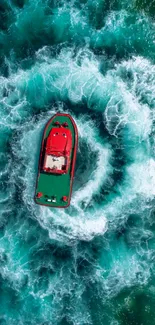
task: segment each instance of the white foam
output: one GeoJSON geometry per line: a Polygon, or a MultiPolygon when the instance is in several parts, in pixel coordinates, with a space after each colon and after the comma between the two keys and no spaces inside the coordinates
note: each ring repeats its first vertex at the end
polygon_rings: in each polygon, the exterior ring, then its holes
{"type": "Polygon", "coordinates": [[[130,186],[134,189],[135,193],[144,195],[145,198],[153,198],[155,194],[155,160],[151,158],[146,161],[139,163],[136,162],[132,164],[127,168],[127,172],[131,179],[131,181],[130,186]]]}
{"type": "Polygon", "coordinates": [[[120,126],[123,134],[123,129],[128,128],[128,130],[124,132],[128,133],[128,137],[133,139],[134,142],[135,137],[140,139],[138,141],[142,141],[147,138],[151,131],[152,121],[149,107],[146,105],[141,105],[136,97],[131,93],[129,91],[126,86],[122,81],[118,81],[117,84],[119,91],[119,95],[111,98],[107,106],[105,111],[105,115],[107,123],[107,127],[109,131],[112,135],[117,136],[117,133],[120,132],[120,126]]]}
{"type": "Polygon", "coordinates": [[[139,100],[143,97],[143,99],[146,98],[149,105],[151,105],[155,104],[155,90],[154,92],[155,86],[155,66],[149,60],[144,58],[140,56],[133,56],[133,58],[127,61],[122,61],[120,65],[119,63],[116,67],[116,71],[119,76],[121,76],[123,72],[128,73],[130,73],[132,77],[130,84],[131,84],[130,89],[131,93],[139,100]]]}
{"type": "Polygon", "coordinates": [[[85,140],[90,147],[92,151],[97,153],[97,159],[94,163],[94,169],[86,183],[86,185],[81,188],[73,195],[72,202],[77,208],[82,200],[83,201],[87,204],[91,201],[93,194],[95,194],[99,191],[101,186],[106,182],[112,172],[112,168],[110,164],[110,161],[112,157],[110,146],[106,142],[102,144],[101,145],[102,142],[98,134],[97,130],[93,124],[88,122],[87,123],[82,120],[81,121],[77,121],[77,124],[80,137],[85,140]]]}
{"type": "Polygon", "coordinates": [[[84,212],[78,215],[72,215],[72,216],[68,213],[64,211],[61,212],[57,211],[57,213],[53,212],[49,210],[47,212],[47,208],[41,207],[40,209],[41,214],[38,216],[38,220],[42,227],[48,230],[49,236],[52,239],[56,239],[65,242],[65,241],[79,239],[88,241],[92,239],[94,236],[104,234],[107,229],[107,225],[105,216],[99,212],[91,213],[84,212]],[[53,221],[55,226],[57,226],[57,231],[53,231],[53,226],[51,227],[49,226],[53,224],[53,221]],[[63,225],[63,230],[61,229],[63,225]]]}

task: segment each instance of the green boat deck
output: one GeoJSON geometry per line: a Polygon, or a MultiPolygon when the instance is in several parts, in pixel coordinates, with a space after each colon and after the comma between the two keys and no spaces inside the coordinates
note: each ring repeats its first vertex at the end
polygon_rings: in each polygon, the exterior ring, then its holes
{"type": "Polygon", "coordinates": [[[49,123],[46,127],[44,131],[43,139],[42,144],[44,141],[48,136],[52,128],[57,126],[53,125],[57,120],[61,123],[67,122],[68,126],[72,133],[72,142],[71,159],[71,163],[68,171],[67,174],[51,174],[40,170],[38,171],[38,175],[36,187],[35,201],[37,204],[46,205],[53,207],[67,207],[69,202],[64,202],[62,199],[63,196],[68,196],[66,197],[70,198],[72,185],[72,180],[71,173],[73,161],[74,150],[76,150],[76,137],[75,128],[72,121],[69,117],[70,116],[63,114],[65,115],[56,115],[51,119],[51,123],[49,123]],[[47,200],[52,198],[52,196],[56,196],[56,202],[48,202],[47,200]],[[38,192],[42,192],[43,194],[42,198],[37,198],[36,196],[38,192]]]}

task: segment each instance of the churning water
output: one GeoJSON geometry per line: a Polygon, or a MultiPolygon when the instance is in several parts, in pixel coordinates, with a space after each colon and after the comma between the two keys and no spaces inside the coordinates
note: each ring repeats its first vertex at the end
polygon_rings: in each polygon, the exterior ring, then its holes
{"type": "Polygon", "coordinates": [[[155,24],[154,19],[155,1],[136,0],[0,0],[0,147],[0,175],[1,179],[0,198],[1,207],[0,222],[0,325],[155,325],[155,148],[155,65],[155,24]],[[48,119],[57,111],[70,113],[76,121],[79,132],[79,145],[71,206],[65,210],[37,206],[33,200],[41,138],[44,127],[48,119]]]}

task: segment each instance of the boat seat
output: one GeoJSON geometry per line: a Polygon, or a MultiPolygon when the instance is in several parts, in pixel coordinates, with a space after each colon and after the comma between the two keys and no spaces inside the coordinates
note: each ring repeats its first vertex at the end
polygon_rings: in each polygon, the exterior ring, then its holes
{"type": "Polygon", "coordinates": [[[66,162],[65,156],[64,158],[63,156],[57,157],[53,155],[47,155],[45,158],[45,163],[44,167],[46,168],[55,169],[61,170],[64,169],[64,166],[66,162]]]}

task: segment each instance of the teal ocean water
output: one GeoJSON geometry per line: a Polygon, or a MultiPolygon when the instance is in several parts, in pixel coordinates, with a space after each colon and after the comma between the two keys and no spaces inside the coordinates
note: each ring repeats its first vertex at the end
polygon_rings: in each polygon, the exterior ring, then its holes
{"type": "Polygon", "coordinates": [[[0,325],[155,325],[155,320],[155,84],[155,2],[148,0],[56,0],[0,0],[0,168],[1,187],[0,195],[0,325]],[[49,118],[57,111],[70,113],[76,121],[79,132],[79,145],[71,205],[67,210],[53,209],[37,206],[33,200],[40,146],[43,129],[49,118]]]}

